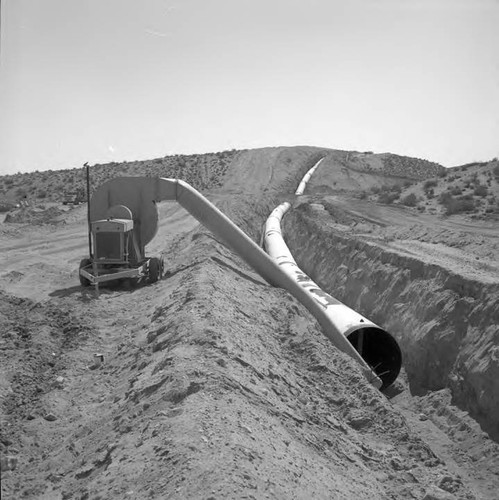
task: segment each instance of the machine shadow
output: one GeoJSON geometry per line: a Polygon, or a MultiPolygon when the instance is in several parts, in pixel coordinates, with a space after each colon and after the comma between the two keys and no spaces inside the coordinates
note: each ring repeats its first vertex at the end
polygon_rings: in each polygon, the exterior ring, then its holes
{"type": "MultiPolygon", "coordinates": [[[[55,290],[48,294],[51,297],[64,298],[80,294],[80,300],[86,302],[97,298],[93,287],[84,287],[80,285],[75,285],[70,287],[55,290]]],[[[138,290],[145,285],[141,283],[135,285],[131,285],[127,283],[107,283],[104,285],[100,283],[99,290],[99,295],[106,295],[115,294],[116,292],[127,293],[132,293],[136,290],[138,290]]]]}

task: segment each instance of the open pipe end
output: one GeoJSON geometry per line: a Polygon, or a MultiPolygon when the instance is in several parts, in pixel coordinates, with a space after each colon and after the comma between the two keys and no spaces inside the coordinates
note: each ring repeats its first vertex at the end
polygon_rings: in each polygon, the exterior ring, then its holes
{"type": "Polygon", "coordinates": [[[397,342],[389,333],[382,329],[377,327],[364,327],[356,330],[351,333],[347,337],[349,341],[366,362],[380,378],[383,384],[380,390],[384,390],[392,384],[399,375],[402,364],[402,354],[399,346],[397,342]]]}

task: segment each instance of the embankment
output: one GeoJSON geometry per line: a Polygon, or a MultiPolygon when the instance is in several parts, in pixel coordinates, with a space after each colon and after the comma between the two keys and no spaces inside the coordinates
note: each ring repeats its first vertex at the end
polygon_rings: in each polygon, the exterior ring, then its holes
{"type": "Polygon", "coordinates": [[[462,277],[455,271],[428,264],[346,233],[334,231],[327,222],[327,212],[315,209],[306,204],[301,204],[289,213],[284,222],[284,228],[286,241],[301,268],[329,293],[385,328],[395,336],[401,346],[412,392],[419,395],[447,387],[451,388],[454,404],[468,411],[495,440],[499,439],[499,317],[499,285],[483,283],[462,277]]]}

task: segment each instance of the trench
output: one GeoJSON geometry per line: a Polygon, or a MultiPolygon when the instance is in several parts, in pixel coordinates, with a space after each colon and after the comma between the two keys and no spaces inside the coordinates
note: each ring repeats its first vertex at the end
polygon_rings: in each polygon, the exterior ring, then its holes
{"type": "Polygon", "coordinates": [[[437,265],[428,265],[414,258],[402,255],[349,234],[341,233],[327,226],[310,205],[303,203],[289,212],[283,221],[283,231],[286,242],[299,266],[323,289],[350,307],[383,327],[393,335],[402,349],[403,365],[408,377],[411,394],[419,396],[448,387],[452,394],[452,404],[469,413],[494,440],[499,441],[499,285],[483,283],[467,279],[437,265]]]}
{"type": "MultiPolygon", "coordinates": [[[[281,225],[282,218],[290,208],[290,204],[286,202],[275,208],[267,219],[265,226],[265,234],[263,240],[265,250],[282,271],[292,280],[293,287],[282,283],[299,301],[306,305],[311,298],[316,307],[310,310],[322,326],[323,332],[335,346],[347,353],[355,359],[364,367],[366,376],[371,383],[382,390],[386,389],[396,380],[401,368],[401,351],[395,339],[387,332],[345,305],[327,293],[314,282],[298,267],[282,236],[281,225]],[[297,295],[296,290],[297,286],[302,294],[297,295]]],[[[305,176],[295,194],[301,193],[306,185],[306,181],[317,167],[317,164],[305,176]]]]}

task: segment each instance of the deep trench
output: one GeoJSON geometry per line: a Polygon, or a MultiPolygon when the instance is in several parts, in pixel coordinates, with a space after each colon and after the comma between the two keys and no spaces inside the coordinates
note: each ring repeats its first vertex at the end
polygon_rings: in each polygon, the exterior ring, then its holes
{"type": "MultiPolygon", "coordinates": [[[[303,204],[289,212],[283,221],[284,237],[298,265],[329,294],[373,321],[394,336],[402,350],[403,364],[409,380],[411,394],[424,395],[443,388],[450,388],[453,404],[468,412],[494,440],[499,441],[499,364],[489,353],[499,344],[497,325],[499,321],[499,286],[470,281],[436,265],[427,265],[420,261],[387,250],[350,235],[340,234],[324,227],[307,204],[303,204]]],[[[358,339],[350,339],[355,346],[358,339]]],[[[384,348],[378,343],[376,350],[384,348]]]]}

